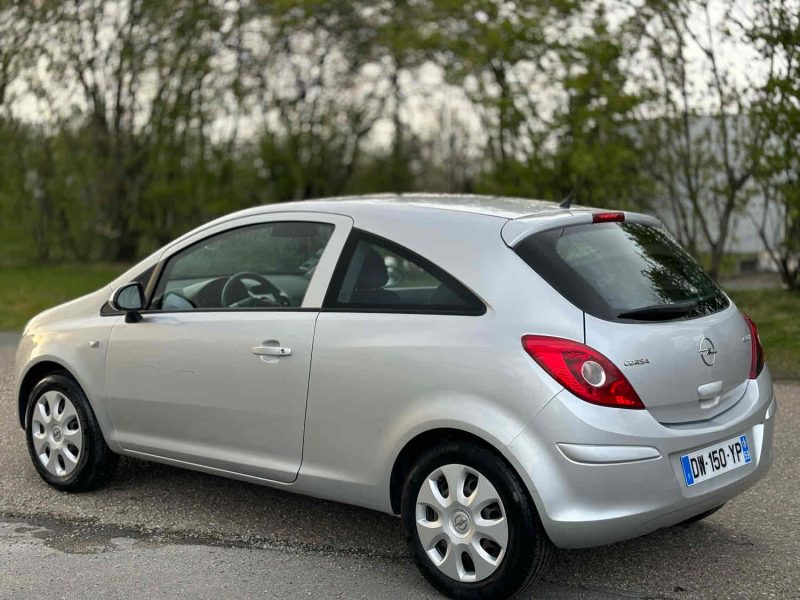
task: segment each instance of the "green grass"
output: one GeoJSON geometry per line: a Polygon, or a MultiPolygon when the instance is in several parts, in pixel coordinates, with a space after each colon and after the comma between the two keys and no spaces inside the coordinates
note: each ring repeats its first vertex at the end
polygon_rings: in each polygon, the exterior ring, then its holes
{"type": "Polygon", "coordinates": [[[106,285],[125,270],[125,266],[108,264],[92,264],[87,265],[32,266],[24,267],[0,268],[0,330],[20,330],[29,319],[43,310],[80,296],[106,285]]]}
{"type": "Polygon", "coordinates": [[[762,343],[765,349],[766,359],[773,377],[784,378],[797,378],[800,374],[800,292],[789,292],[778,289],[771,290],[751,290],[730,292],[738,307],[752,318],[758,327],[762,343]]]}

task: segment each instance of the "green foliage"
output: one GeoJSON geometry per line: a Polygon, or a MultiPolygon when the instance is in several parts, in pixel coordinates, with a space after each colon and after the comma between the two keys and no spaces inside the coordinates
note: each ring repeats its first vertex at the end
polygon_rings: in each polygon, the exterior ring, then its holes
{"type": "Polygon", "coordinates": [[[32,266],[9,268],[0,268],[0,331],[9,330],[20,330],[29,319],[43,310],[99,289],[106,285],[126,269],[123,265],[99,264],[83,265],[68,264],[57,266],[32,266]]]}
{"type": "Polygon", "coordinates": [[[733,292],[731,294],[738,308],[750,316],[758,326],[760,337],[765,350],[766,359],[773,377],[784,378],[798,378],[797,368],[800,363],[800,321],[796,318],[800,310],[800,295],[782,290],[749,290],[733,292]]]}
{"type": "Polygon", "coordinates": [[[610,205],[616,208],[642,208],[643,201],[652,196],[652,186],[643,162],[642,139],[635,126],[635,111],[641,104],[643,98],[626,90],[627,77],[620,63],[626,51],[619,37],[610,31],[605,14],[600,10],[593,17],[590,31],[573,46],[565,48],[563,62],[570,66],[564,81],[567,100],[562,109],[556,112],[555,123],[559,142],[554,161],[552,188],[555,194],[562,197],[574,192],[577,202],[592,206],[610,205]]]}
{"type": "Polygon", "coordinates": [[[796,0],[765,0],[759,3],[755,19],[748,31],[750,38],[770,65],[769,77],[762,89],[754,113],[764,121],[770,132],[769,141],[759,151],[760,161],[755,175],[765,199],[781,205],[784,216],[784,234],[781,245],[767,248],[777,266],[785,283],[792,289],[800,288],[800,266],[796,259],[800,252],[800,3],[796,0]]]}
{"type": "MultiPolygon", "coordinates": [[[[631,209],[649,209],[658,193],[674,205],[682,193],[693,202],[676,233],[694,251],[710,246],[712,268],[719,270],[732,216],[746,205],[745,182],[755,175],[775,200],[790,208],[787,242],[776,257],[787,264],[800,247],[799,128],[796,62],[785,60],[797,46],[796,0],[764,0],[749,33],[750,42],[778,65],[754,111],[746,105],[704,41],[693,37],[692,17],[703,14],[705,2],[648,0],[626,13],[626,2],[461,0],[348,1],[344,0],[171,0],[82,0],[74,2],[0,2],[0,265],[109,261],[128,263],[214,216],[252,205],[351,193],[427,191],[505,194],[559,200],[573,192],[577,203],[631,209]],[[729,131],[745,159],[714,159],[715,141],[692,130],[691,122],[708,106],[718,130],[729,131]],[[698,102],[682,96],[685,75],[700,65],[705,84],[719,76],[720,87],[708,86],[698,102]],[[747,132],[763,122],[779,133],[771,147],[747,132]],[[689,64],[688,46],[706,62],[689,64]],[[724,227],[710,228],[703,207],[724,227]]],[[[729,38],[734,19],[727,19],[718,33],[729,38]]]]}
{"type": "Polygon", "coordinates": [[[480,116],[487,141],[486,150],[488,167],[484,179],[476,184],[477,190],[495,193],[517,193],[529,196],[545,193],[544,181],[549,177],[543,158],[543,147],[553,127],[543,116],[545,100],[542,94],[531,93],[532,82],[539,76],[545,78],[554,77],[564,29],[569,26],[569,18],[579,3],[567,0],[552,0],[529,3],[510,3],[493,0],[436,0],[431,3],[430,16],[435,22],[436,57],[450,81],[459,86],[469,98],[480,116]]]}

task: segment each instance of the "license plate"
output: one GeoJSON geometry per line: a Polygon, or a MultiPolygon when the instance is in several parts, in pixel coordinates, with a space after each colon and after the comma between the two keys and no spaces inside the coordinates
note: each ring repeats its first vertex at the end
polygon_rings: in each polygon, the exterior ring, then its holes
{"type": "Polygon", "coordinates": [[[685,480],[687,486],[691,486],[748,464],[753,460],[746,435],[741,435],[728,440],[685,455],[681,456],[681,463],[685,480]]]}

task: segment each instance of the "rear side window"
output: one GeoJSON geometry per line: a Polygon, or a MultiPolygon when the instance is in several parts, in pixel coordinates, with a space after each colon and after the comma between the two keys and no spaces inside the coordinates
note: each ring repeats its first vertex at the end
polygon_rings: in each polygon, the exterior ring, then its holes
{"type": "Polygon", "coordinates": [[[483,303],[454,278],[429,261],[405,248],[382,238],[360,231],[354,231],[344,249],[332,281],[325,303],[325,308],[356,311],[437,313],[452,314],[482,314],[486,311],[483,303]]]}
{"type": "Polygon", "coordinates": [[[515,250],[522,259],[571,302],[589,314],[608,320],[637,321],[660,321],[698,317],[714,313],[727,307],[728,299],[698,263],[661,229],[645,224],[615,222],[566,227],[534,234],[519,244],[515,250]]]}

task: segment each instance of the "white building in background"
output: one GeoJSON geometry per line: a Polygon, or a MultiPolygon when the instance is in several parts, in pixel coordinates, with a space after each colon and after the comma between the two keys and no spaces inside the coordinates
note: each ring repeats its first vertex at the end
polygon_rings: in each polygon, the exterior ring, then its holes
{"type": "MultiPolygon", "coordinates": [[[[751,197],[745,210],[735,213],[731,220],[729,237],[726,246],[726,253],[736,256],[739,271],[755,271],[776,272],[777,268],[770,258],[759,231],[761,224],[765,223],[764,234],[770,247],[777,248],[783,243],[783,208],[775,203],[765,204],[763,196],[759,194],[751,197]]],[[[653,205],[654,211],[672,233],[680,238],[674,209],[671,201],[664,199],[653,205]]],[[[718,234],[719,224],[713,207],[706,207],[704,215],[714,236],[718,234]]],[[[697,236],[697,247],[700,252],[707,252],[710,248],[704,236],[701,234],[697,236]]],[[[680,200],[687,215],[691,212],[691,203],[685,198],[680,200]]]]}

